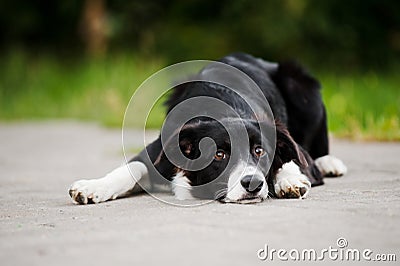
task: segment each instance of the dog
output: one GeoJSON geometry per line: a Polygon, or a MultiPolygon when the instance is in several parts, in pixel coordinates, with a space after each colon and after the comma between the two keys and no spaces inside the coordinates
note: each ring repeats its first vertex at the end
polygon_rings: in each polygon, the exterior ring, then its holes
{"type": "MultiPolygon", "coordinates": [[[[323,185],[323,177],[334,177],[344,175],[348,169],[341,160],[329,154],[329,147],[326,112],[321,96],[319,82],[301,66],[294,62],[271,63],[244,53],[235,53],[221,58],[219,62],[244,73],[255,83],[269,104],[274,118],[268,118],[267,111],[254,96],[255,92],[245,86],[241,86],[245,99],[225,86],[217,83],[202,81],[185,82],[175,86],[166,103],[168,116],[179,104],[204,96],[222,101],[239,115],[234,116],[224,111],[217,119],[203,115],[190,119],[182,125],[169,120],[170,128],[177,129],[163,142],[161,136],[126,164],[97,179],[76,181],[70,186],[69,193],[73,201],[78,204],[97,203],[118,198],[132,191],[141,191],[153,188],[158,184],[167,184],[177,199],[185,200],[195,198],[215,200],[226,203],[253,203],[260,202],[268,198],[306,198],[312,186],[323,185]],[[166,154],[172,151],[179,152],[187,162],[182,164],[174,163],[166,154]],[[191,163],[203,156],[208,163],[200,169],[190,168],[191,163]],[[231,133],[241,131],[247,133],[233,144],[231,133]],[[205,139],[211,139],[215,143],[205,149],[200,142],[205,139]],[[176,142],[167,140],[175,137],[176,142]]],[[[203,78],[214,74],[217,70],[214,64],[209,64],[199,72],[197,76],[203,78]]],[[[208,109],[205,105],[200,106],[192,105],[192,109],[208,109]]]]}

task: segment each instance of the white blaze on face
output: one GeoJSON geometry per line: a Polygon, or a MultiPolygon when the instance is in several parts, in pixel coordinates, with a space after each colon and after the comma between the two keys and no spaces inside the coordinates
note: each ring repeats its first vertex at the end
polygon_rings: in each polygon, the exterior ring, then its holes
{"type": "Polygon", "coordinates": [[[249,175],[254,177],[252,178],[258,178],[264,181],[263,186],[261,190],[258,194],[260,198],[265,199],[268,194],[268,189],[265,180],[265,178],[261,170],[254,166],[248,166],[247,162],[241,161],[232,172],[228,180],[228,190],[226,198],[227,201],[237,201],[245,198],[248,193],[243,187],[240,182],[243,177],[249,175]]]}

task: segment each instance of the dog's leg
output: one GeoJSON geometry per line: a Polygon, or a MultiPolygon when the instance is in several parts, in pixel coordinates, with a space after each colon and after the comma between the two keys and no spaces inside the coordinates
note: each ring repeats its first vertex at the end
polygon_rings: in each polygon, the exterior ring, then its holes
{"type": "Polygon", "coordinates": [[[69,189],[69,193],[73,201],[80,204],[86,204],[89,202],[97,203],[106,201],[110,199],[114,199],[132,189],[141,178],[148,173],[147,168],[144,163],[137,161],[133,161],[114,170],[102,178],[89,180],[80,180],[73,183],[69,189]]]}
{"type": "Polygon", "coordinates": [[[328,177],[336,177],[341,176],[347,173],[347,168],[343,162],[339,159],[331,155],[326,155],[315,160],[315,164],[316,166],[323,176],[328,177]]]}
{"type": "Polygon", "coordinates": [[[299,166],[292,161],[283,164],[281,169],[279,169],[275,177],[275,182],[274,187],[275,193],[278,198],[305,198],[307,195],[311,187],[311,184],[307,176],[301,173],[299,166]]]}

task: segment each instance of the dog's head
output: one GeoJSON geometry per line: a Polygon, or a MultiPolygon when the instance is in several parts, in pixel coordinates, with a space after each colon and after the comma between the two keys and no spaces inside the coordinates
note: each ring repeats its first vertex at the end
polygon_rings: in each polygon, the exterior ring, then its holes
{"type": "Polygon", "coordinates": [[[272,173],[285,162],[298,157],[297,146],[284,128],[265,122],[261,123],[251,120],[243,120],[227,119],[219,122],[212,120],[205,121],[203,120],[187,124],[178,132],[179,146],[166,142],[155,164],[157,170],[167,178],[173,181],[174,190],[177,197],[182,198],[188,194],[197,198],[217,199],[223,202],[236,202],[245,203],[262,201],[268,197],[271,184],[272,173]],[[165,150],[170,151],[176,149],[187,158],[186,165],[174,165],[166,155],[165,150]],[[207,165],[200,169],[191,170],[191,163],[202,157],[206,157],[207,165]],[[201,141],[206,138],[211,138],[216,145],[202,146],[201,141]],[[225,129],[229,127],[229,132],[225,129]],[[244,130],[245,137],[242,136],[244,130]]]}

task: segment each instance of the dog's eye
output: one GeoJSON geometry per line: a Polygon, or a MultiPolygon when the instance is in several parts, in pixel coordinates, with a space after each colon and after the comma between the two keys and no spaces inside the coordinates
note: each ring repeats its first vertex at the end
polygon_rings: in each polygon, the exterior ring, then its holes
{"type": "Polygon", "coordinates": [[[226,158],[226,154],[225,152],[221,150],[217,150],[216,155],[215,153],[214,158],[218,161],[224,160],[226,158]]]}
{"type": "Polygon", "coordinates": [[[258,146],[254,148],[254,153],[257,157],[261,157],[266,153],[264,149],[262,147],[258,146]]]}

